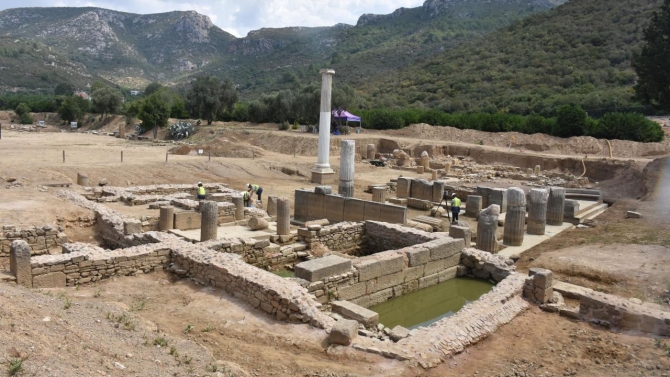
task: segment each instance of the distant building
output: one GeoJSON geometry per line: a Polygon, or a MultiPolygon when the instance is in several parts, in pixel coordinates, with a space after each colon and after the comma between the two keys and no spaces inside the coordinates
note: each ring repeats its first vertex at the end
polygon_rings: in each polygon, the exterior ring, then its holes
{"type": "Polygon", "coordinates": [[[141,93],[137,90],[130,90],[130,95],[132,96],[136,96],[140,94],[141,93]]]}
{"type": "Polygon", "coordinates": [[[82,91],[77,91],[73,94],[87,100],[90,100],[90,96],[86,93],[82,91]]]}

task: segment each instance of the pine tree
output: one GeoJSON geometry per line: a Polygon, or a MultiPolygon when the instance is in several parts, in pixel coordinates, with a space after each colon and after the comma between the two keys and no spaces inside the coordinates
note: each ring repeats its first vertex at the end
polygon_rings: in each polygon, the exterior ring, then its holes
{"type": "Polygon", "coordinates": [[[639,78],[635,88],[637,98],[660,110],[670,111],[670,70],[666,67],[670,61],[670,0],[665,0],[660,9],[654,13],[651,22],[644,32],[645,44],[640,53],[634,57],[633,65],[639,78]]]}

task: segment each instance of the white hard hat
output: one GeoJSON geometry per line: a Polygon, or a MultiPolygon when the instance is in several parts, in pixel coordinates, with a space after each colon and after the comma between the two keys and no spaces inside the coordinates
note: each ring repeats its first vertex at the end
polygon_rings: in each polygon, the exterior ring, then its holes
{"type": "Polygon", "coordinates": [[[456,195],[456,193],[454,193],[453,192],[452,197],[455,197],[456,195]]]}
{"type": "Polygon", "coordinates": [[[246,185],[247,188],[251,187],[251,186],[248,182],[246,185]]]}
{"type": "Polygon", "coordinates": [[[203,183],[201,182],[196,183],[199,185],[200,185],[203,183]]]}

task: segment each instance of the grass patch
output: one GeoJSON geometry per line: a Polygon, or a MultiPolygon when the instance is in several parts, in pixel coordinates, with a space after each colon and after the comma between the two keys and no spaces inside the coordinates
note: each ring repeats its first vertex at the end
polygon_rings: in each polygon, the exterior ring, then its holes
{"type": "Polygon", "coordinates": [[[65,310],[67,310],[71,307],[72,303],[72,302],[69,298],[65,298],[64,307],[65,310]]]}
{"type": "Polygon", "coordinates": [[[120,325],[123,325],[124,329],[129,330],[133,330],[135,329],[135,325],[133,321],[124,313],[120,315],[115,315],[111,312],[107,312],[106,316],[109,321],[117,323],[120,325]]]}
{"type": "Polygon", "coordinates": [[[184,334],[190,333],[194,328],[195,327],[191,324],[186,325],[183,331],[184,334]]]}
{"type": "Polygon", "coordinates": [[[272,271],[272,272],[277,275],[281,277],[286,278],[295,277],[295,273],[292,271],[291,271],[284,269],[278,269],[280,270],[272,271]]]}
{"type": "Polygon", "coordinates": [[[206,327],[201,330],[201,332],[210,332],[214,330],[214,327],[210,325],[207,325],[206,327]]]}
{"type": "Polygon", "coordinates": [[[163,337],[157,337],[156,339],[155,337],[153,344],[157,346],[166,347],[167,347],[168,343],[168,340],[163,337]]]}
{"type": "Polygon", "coordinates": [[[131,304],[131,311],[140,311],[144,309],[146,304],[146,300],[142,300],[138,302],[131,304]]]}

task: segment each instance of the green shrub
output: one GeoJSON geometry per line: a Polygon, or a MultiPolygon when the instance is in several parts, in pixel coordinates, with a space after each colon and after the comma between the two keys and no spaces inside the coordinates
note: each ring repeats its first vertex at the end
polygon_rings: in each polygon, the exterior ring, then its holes
{"type": "Polygon", "coordinates": [[[25,113],[21,115],[20,114],[19,123],[21,124],[25,124],[23,125],[29,124],[33,124],[33,119],[30,113],[25,113]]]}
{"type": "Polygon", "coordinates": [[[625,140],[631,140],[641,142],[658,142],[664,140],[664,132],[659,124],[648,119],[641,114],[635,113],[608,113],[602,117],[593,131],[591,136],[601,138],[625,140]]]}
{"type": "Polygon", "coordinates": [[[279,124],[279,130],[285,131],[290,129],[291,125],[288,122],[284,121],[279,124]]]}
{"type": "Polygon", "coordinates": [[[572,105],[565,105],[559,108],[556,123],[553,125],[551,134],[554,136],[563,137],[579,136],[583,135],[587,125],[588,114],[578,105],[570,104],[572,105]]]}

